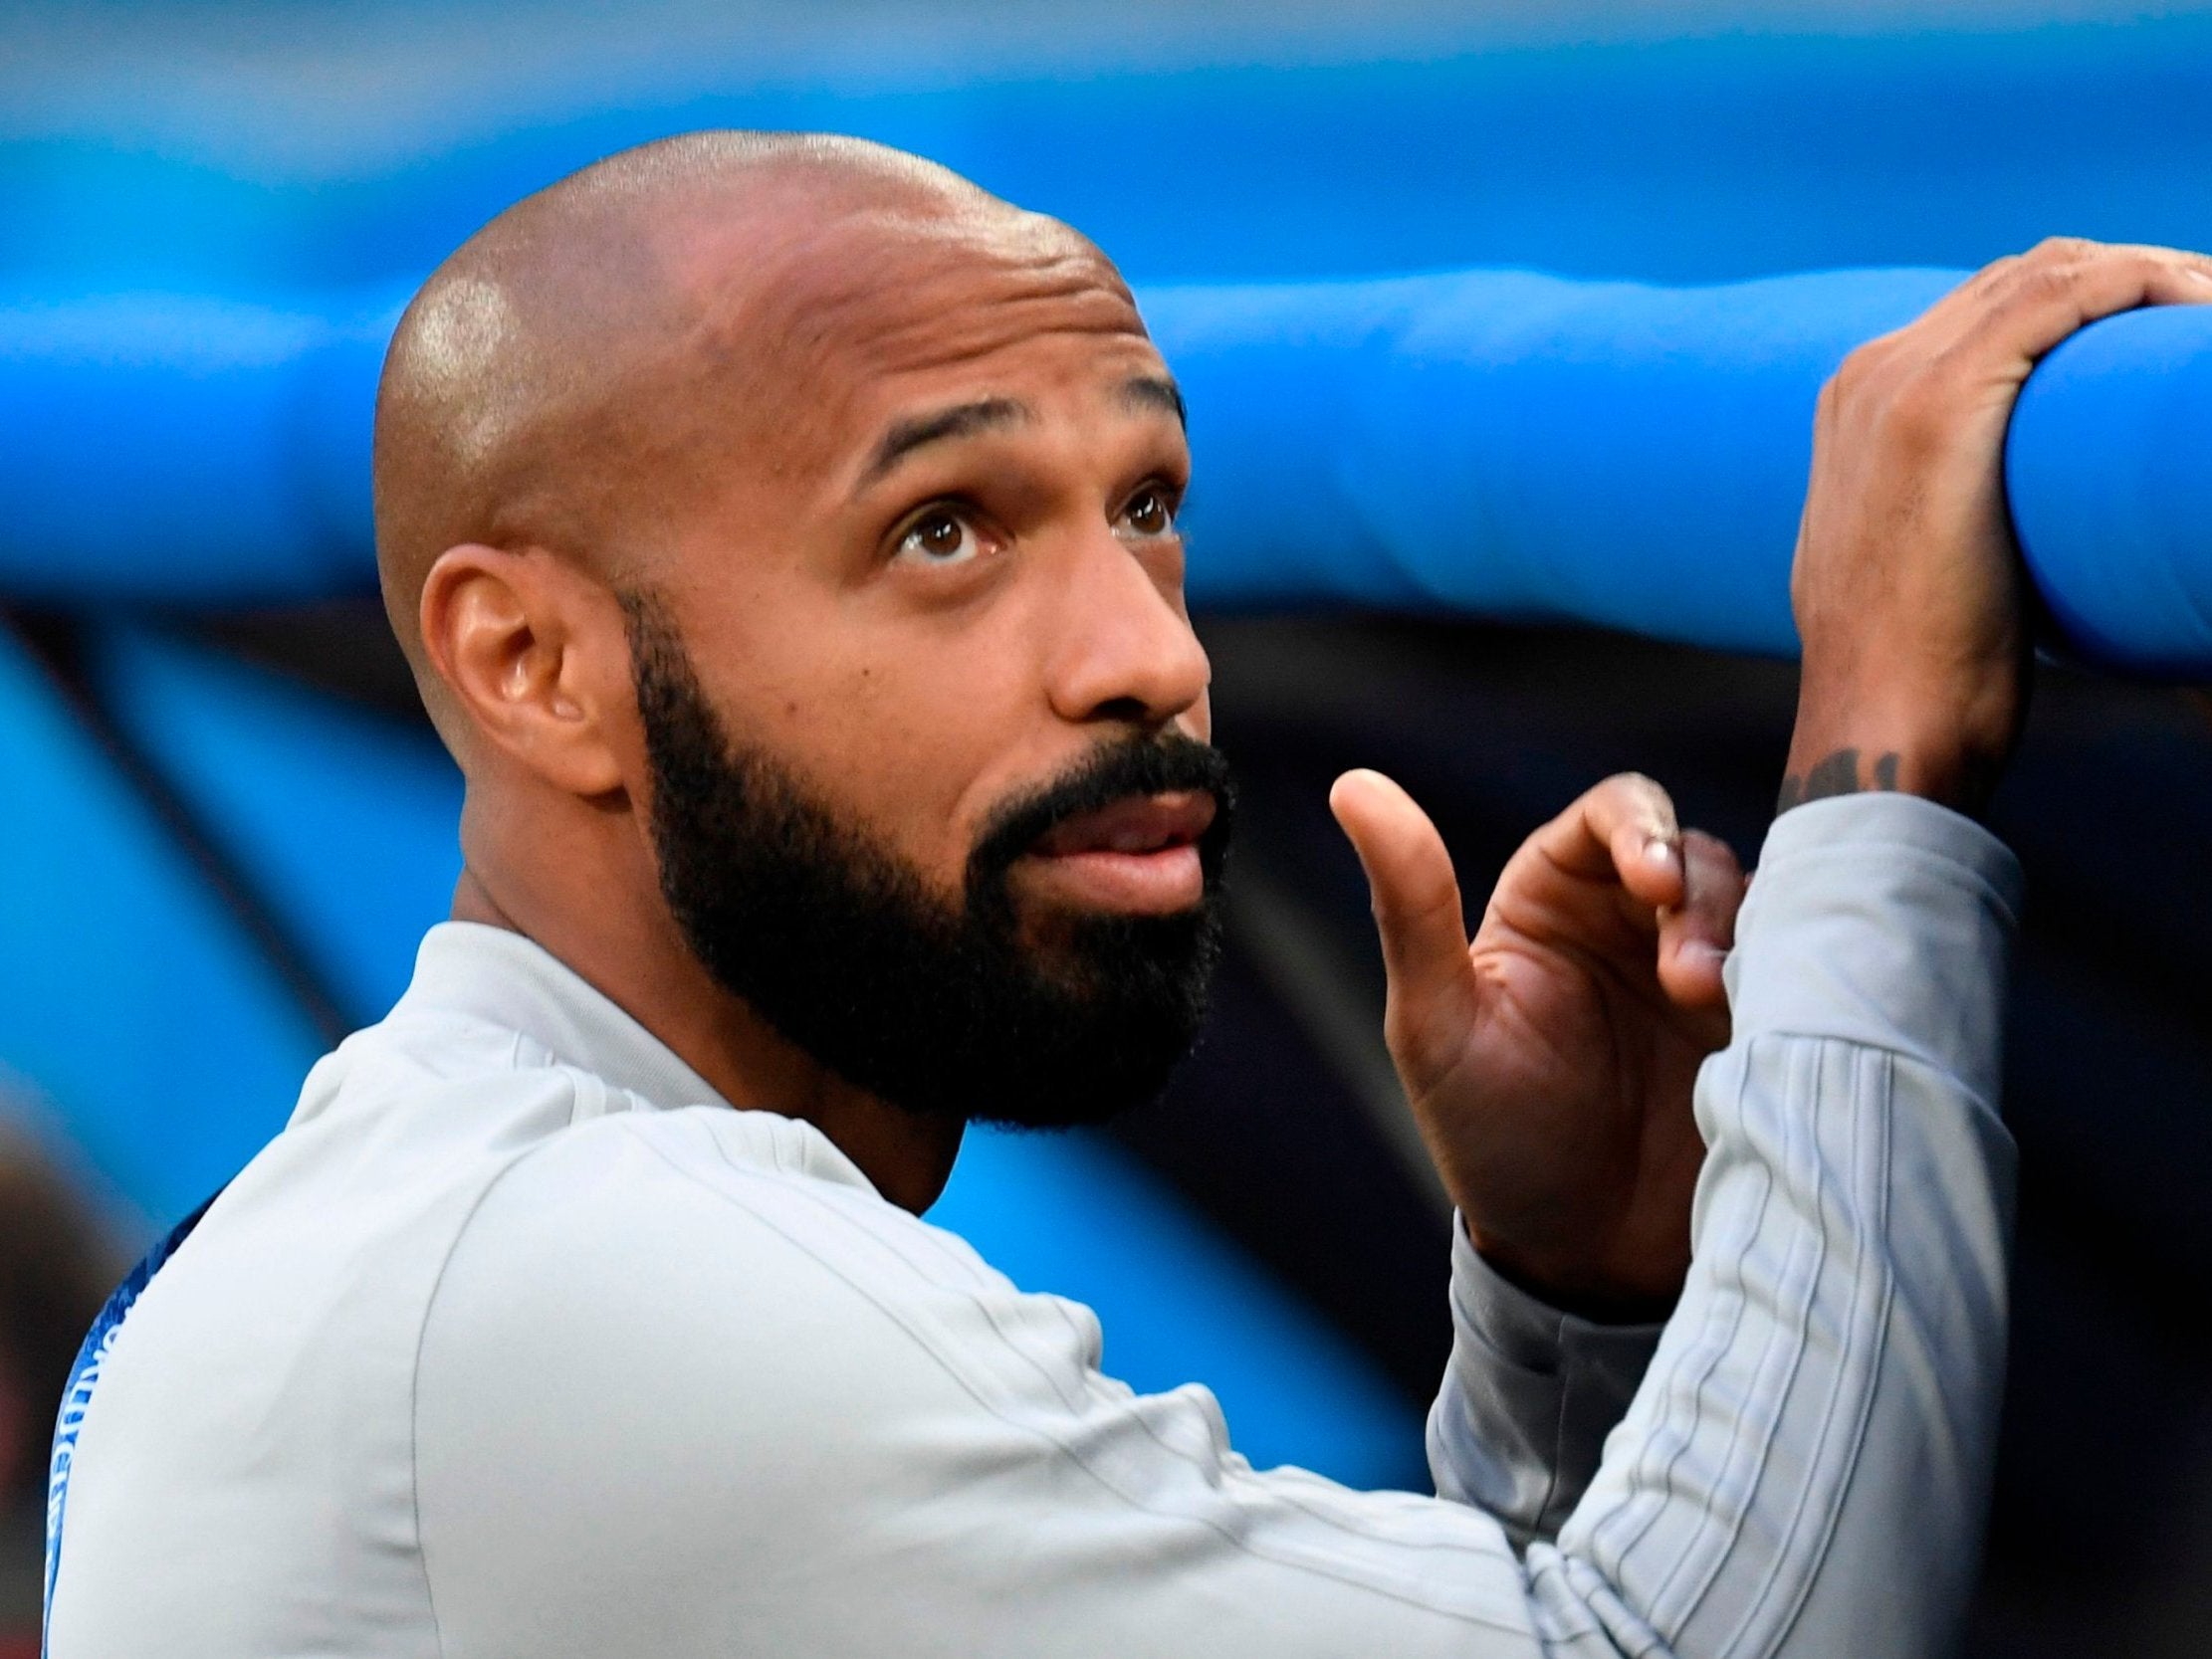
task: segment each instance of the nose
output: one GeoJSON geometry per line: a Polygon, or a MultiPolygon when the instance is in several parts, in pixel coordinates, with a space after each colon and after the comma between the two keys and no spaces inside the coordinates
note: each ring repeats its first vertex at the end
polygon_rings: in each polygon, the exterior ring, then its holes
{"type": "Polygon", "coordinates": [[[1048,604],[1054,614],[1048,634],[1047,692],[1056,715],[1074,724],[1114,722],[1158,729],[1188,713],[1207,695],[1212,667],[1184,608],[1182,552],[1173,543],[1134,548],[1103,527],[1063,561],[1048,604]]]}

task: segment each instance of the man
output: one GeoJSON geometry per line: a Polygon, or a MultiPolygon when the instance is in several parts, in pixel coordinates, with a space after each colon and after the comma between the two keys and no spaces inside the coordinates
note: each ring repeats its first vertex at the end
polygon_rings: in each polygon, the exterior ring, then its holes
{"type": "Polygon", "coordinates": [[[1206,659],[1183,611],[1176,514],[1189,474],[1179,395],[1115,272],[1089,243],[915,159],[842,139],[704,133],[617,156],[501,215],[432,277],[393,341],[377,411],[377,536],[391,618],[468,784],[462,885],[398,1008],[317,1067],[292,1125],[223,1195],[111,1336],[73,1411],[51,1622],[54,1655],[469,1655],[1916,1653],[1943,1645],[1971,1577],[2001,1365],[2008,1143],[1991,1108],[2014,868],[1970,814],[2017,729],[2024,639],[1996,473],[2005,410],[2034,357],[2094,313],[2195,294],[2190,257],[2063,245],[2000,268],[1850,367],[1825,407],[1798,580],[1808,659],[1790,801],[1773,837],[1722,988],[1743,883],[1723,848],[1680,830],[1656,784],[1612,779],[1537,834],[1506,871],[1470,948],[1448,855],[1415,804],[1371,772],[1341,779],[1333,802],[1370,875],[1390,977],[1392,1051],[1465,1226],[1452,1239],[1457,1348],[1430,1432],[1439,1498],[1360,1493],[1238,1460],[1203,1388],[1140,1399],[1105,1375],[1088,1312],[1016,1289],[919,1215],[941,1190],[968,1122],[1085,1123],[1153,1093],[1198,1028],[1231,800],[1208,727],[1206,659]]]}

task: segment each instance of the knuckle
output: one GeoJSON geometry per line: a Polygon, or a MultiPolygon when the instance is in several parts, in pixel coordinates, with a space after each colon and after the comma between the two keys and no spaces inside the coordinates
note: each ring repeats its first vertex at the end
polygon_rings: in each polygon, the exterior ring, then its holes
{"type": "Polygon", "coordinates": [[[1869,341],[1855,348],[1846,356],[1825,385],[1823,395],[1832,401],[1846,399],[1878,374],[1889,355],[1887,340],[1883,338],[1869,341]]]}
{"type": "Polygon", "coordinates": [[[1995,260],[1978,271],[1954,292],[1967,302],[1985,303],[2008,287],[2027,261],[2028,256],[2015,254],[1995,260]]]}
{"type": "Polygon", "coordinates": [[[2097,251],[2101,245],[2089,239],[2073,236],[2055,235],[2044,238],[2024,257],[2031,262],[2044,263],[2077,259],[2097,251]]]}
{"type": "Polygon", "coordinates": [[[2064,301],[2078,291],[2086,271],[2086,265],[2077,261],[2040,267],[2027,279],[2026,290],[2033,303],[2064,301]]]}
{"type": "Polygon", "coordinates": [[[1922,360],[1919,373],[1907,384],[1899,387],[1899,395],[1936,396],[1939,389],[1973,372],[1973,335],[1969,334],[1965,339],[1947,344],[1930,353],[1922,360]]]}
{"type": "Polygon", "coordinates": [[[1948,389],[1939,359],[1931,359],[1926,372],[1914,375],[1895,387],[1883,402],[1881,426],[1889,439],[1910,453],[1917,454],[1939,443],[1953,420],[1948,389]]]}
{"type": "Polygon", "coordinates": [[[1856,353],[1842,364],[1823,384],[1816,402],[1816,419],[1833,422],[1851,402],[1859,385],[1863,383],[1866,371],[1858,361],[1856,353]]]}
{"type": "Polygon", "coordinates": [[[2154,279],[2177,270],[2187,268],[2190,262],[2185,256],[2162,250],[2144,250],[2133,255],[2125,263],[2129,270],[2145,278],[2154,279]]]}
{"type": "Polygon", "coordinates": [[[1888,334],[1866,342],[1850,352],[1822,387],[1816,406],[1816,418],[1832,424],[1856,416],[1868,402],[1880,402],[1884,392],[1912,362],[1912,340],[1908,334],[1888,334]]]}
{"type": "Polygon", "coordinates": [[[1851,402],[1850,390],[1844,378],[1844,371],[1840,369],[1822,385],[1816,400],[1813,418],[1813,431],[1817,449],[1831,441],[1830,435],[1845,421],[1851,402]]]}
{"type": "Polygon", "coordinates": [[[1980,270],[1968,283],[1968,288],[1985,288],[2002,279],[2009,273],[2019,268],[2027,256],[2019,254],[2009,254],[1991,262],[1980,270]]]}

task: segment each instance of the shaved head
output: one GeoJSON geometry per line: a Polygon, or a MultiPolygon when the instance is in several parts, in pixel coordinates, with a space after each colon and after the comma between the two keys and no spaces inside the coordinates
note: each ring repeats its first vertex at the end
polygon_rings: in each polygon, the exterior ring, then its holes
{"type": "Polygon", "coordinates": [[[463,543],[537,547],[585,564],[612,583],[641,578],[664,527],[717,469],[747,460],[774,464],[760,440],[774,435],[835,339],[840,305],[937,256],[995,245],[1105,267],[1091,245],[1056,222],[1018,210],[936,163],[861,139],[815,134],[709,131],[661,140],[599,161],[502,212],[443,263],[401,316],[379,385],[374,452],[375,528],[381,586],[390,621],[443,731],[455,735],[420,638],[418,610],[426,572],[445,549],[463,543]]]}
{"type": "Polygon", "coordinates": [[[1192,1040],[1216,948],[1229,784],[1209,739],[1208,663],[1183,607],[1180,509],[1191,464],[1181,396],[1118,272],[1087,239],[920,159],[855,139],[713,131],[613,155],[504,212],[442,265],[401,318],[379,390],[373,486],[385,604],[430,712],[466,775],[458,917],[524,932],[613,996],[734,1100],[809,1117],[901,1203],[929,1202],[967,1120],[1087,1121],[1144,1098],[1192,1040]]]}

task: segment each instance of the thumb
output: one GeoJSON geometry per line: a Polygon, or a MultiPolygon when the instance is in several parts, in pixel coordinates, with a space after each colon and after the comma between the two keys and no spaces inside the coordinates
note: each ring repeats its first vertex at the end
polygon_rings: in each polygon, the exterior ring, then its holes
{"type": "Polygon", "coordinates": [[[1429,817],[1396,782],[1372,770],[1352,770],[1339,778],[1331,790],[1330,808],[1356,850],[1368,879],[1389,981],[1393,1035],[1433,1029],[1434,1020],[1467,1007],[1473,976],[1459,889],[1443,840],[1429,817]]]}

